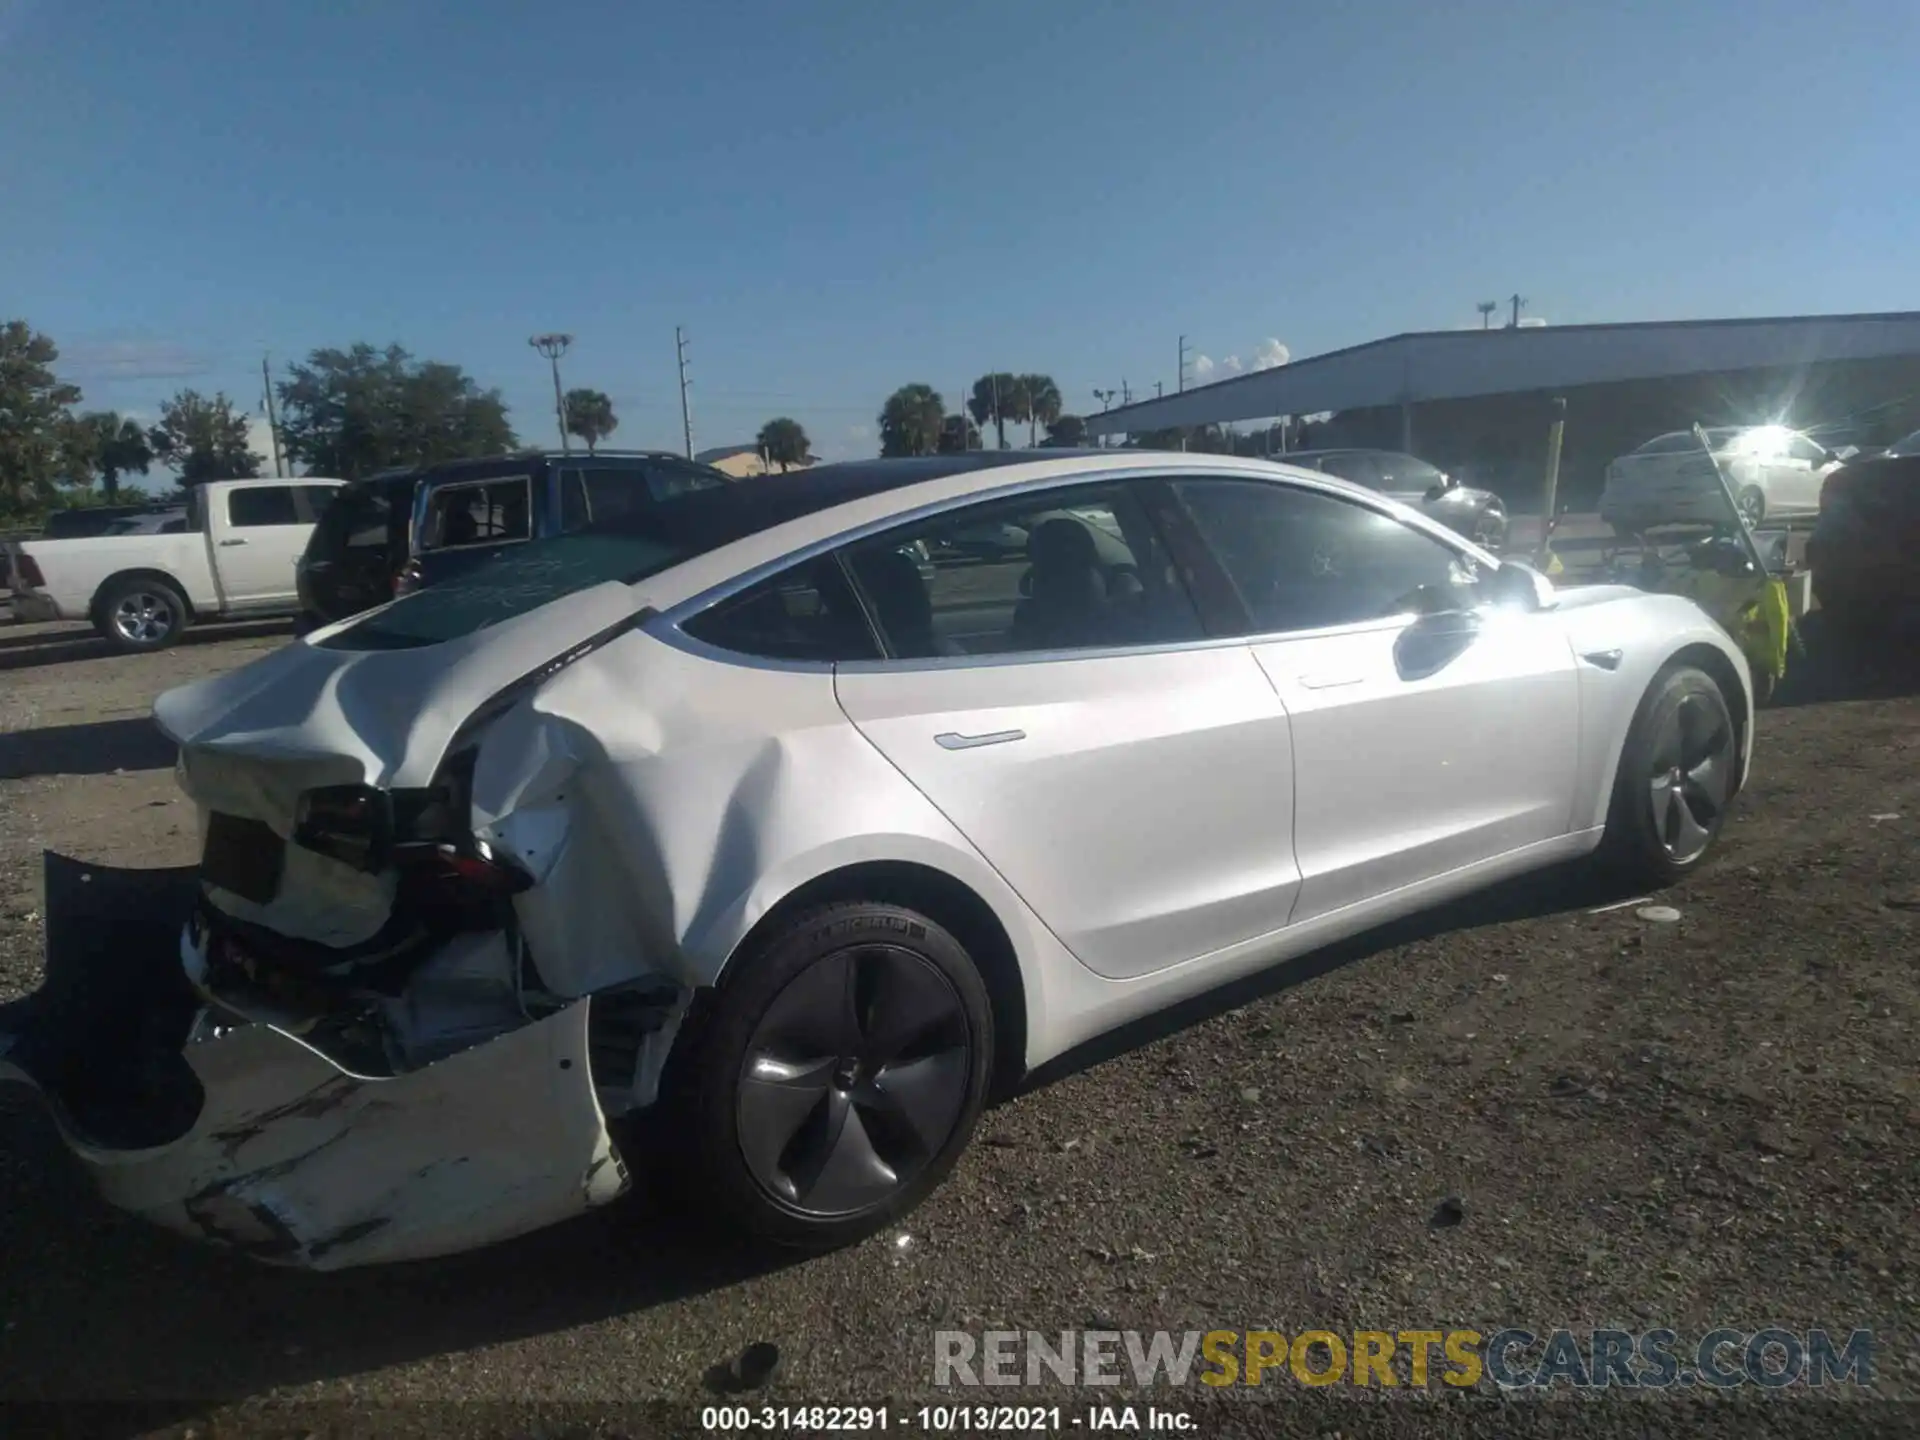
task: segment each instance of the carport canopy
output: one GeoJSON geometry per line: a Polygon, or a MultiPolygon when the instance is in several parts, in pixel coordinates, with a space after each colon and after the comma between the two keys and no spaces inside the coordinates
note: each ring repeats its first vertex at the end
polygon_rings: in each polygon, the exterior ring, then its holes
{"type": "Polygon", "coordinates": [[[1527,392],[1554,392],[1590,385],[1753,370],[1791,369],[1827,363],[1920,356],[1920,312],[1530,327],[1405,333],[1087,416],[1087,433],[1097,436],[1393,406],[1527,392]]]}

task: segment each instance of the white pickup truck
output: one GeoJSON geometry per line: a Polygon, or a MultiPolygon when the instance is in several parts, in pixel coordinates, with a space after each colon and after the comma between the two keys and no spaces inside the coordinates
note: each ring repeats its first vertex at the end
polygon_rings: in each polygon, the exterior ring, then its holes
{"type": "Polygon", "coordinates": [[[207,482],[189,489],[186,524],[180,533],[117,534],[91,538],[8,542],[0,561],[9,583],[13,614],[20,620],[88,620],[119,650],[153,651],[171,644],[196,620],[291,613],[298,609],[294,569],[317,519],[343,481],[306,476],[294,481],[266,479],[207,482]]]}

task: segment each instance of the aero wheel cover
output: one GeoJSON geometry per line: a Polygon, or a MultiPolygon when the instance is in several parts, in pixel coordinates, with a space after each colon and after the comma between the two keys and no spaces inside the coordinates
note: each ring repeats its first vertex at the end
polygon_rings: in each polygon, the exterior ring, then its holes
{"type": "Polygon", "coordinates": [[[1681,865],[1695,860],[1707,849],[1725,809],[1733,785],[1734,765],[1732,724],[1724,708],[1698,691],[1684,695],[1661,723],[1651,749],[1650,805],[1655,836],[1669,857],[1681,865]]]}
{"type": "Polygon", "coordinates": [[[886,944],[859,944],[820,958],[776,993],[750,1039],[737,1083],[736,1120],[740,1152],[756,1182],[784,1206],[820,1219],[857,1213],[884,1202],[912,1180],[949,1143],[966,1105],[972,1069],[972,1033],[957,990],[935,965],[913,950],[886,944]]]}

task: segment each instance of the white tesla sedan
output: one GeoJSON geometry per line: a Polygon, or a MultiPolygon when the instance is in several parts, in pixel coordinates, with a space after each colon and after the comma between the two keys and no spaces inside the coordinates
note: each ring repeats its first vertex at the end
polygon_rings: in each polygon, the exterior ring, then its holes
{"type": "Polygon", "coordinates": [[[1036,1065],[1131,1018],[1497,879],[1602,849],[1640,883],[1667,882],[1701,863],[1748,768],[1754,701],[1742,653],[1691,601],[1608,586],[1563,591],[1387,498],[1324,475],[1215,456],[1096,451],[851,463],[675,498],[635,530],[566,534],[297,641],[236,671],[166,693],[154,708],[204,823],[204,854],[177,955],[109,986],[101,956],[49,954],[49,983],[77,974],[84,1000],[14,1017],[12,1070],[52,1095],[69,1139],[111,1200],[174,1228],[276,1260],[325,1268],[444,1253],[522,1233],[614,1198],[634,1168],[692,1174],[700,1194],[760,1236],[820,1246],[870,1233],[916,1205],[956,1163],[985,1101],[1036,1065]],[[676,1146],[620,1154],[608,1120],[656,1106],[675,1114],[676,1146]],[[147,1021],[108,1024],[137,995],[147,1021]]]}

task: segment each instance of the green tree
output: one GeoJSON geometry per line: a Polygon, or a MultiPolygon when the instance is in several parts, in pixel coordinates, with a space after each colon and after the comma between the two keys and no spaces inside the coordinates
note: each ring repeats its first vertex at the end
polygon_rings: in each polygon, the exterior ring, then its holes
{"type": "Polygon", "coordinates": [[[155,458],[148,432],[135,421],[112,411],[82,413],[75,421],[77,452],[85,456],[88,476],[97,475],[101,482],[104,504],[118,504],[120,475],[132,472],[147,474],[155,458]]]}
{"type": "Polygon", "coordinates": [[[1017,404],[1029,426],[1029,449],[1037,445],[1037,431],[1040,426],[1050,426],[1062,413],[1063,400],[1060,390],[1051,376],[1040,374],[1028,374],[1017,377],[1017,404]]]}
{"type": "Polygon", "coordinates": [[[768,421],[759,431],[756,442],[769,464],[778,464],[783,474],[791,465],[803,465],[807,463],[811,442],[803,428],[796,420],[782,416],[768,421]]]}
{"type": "Polygon", "coordinates": [[[616,430],[618,423],[610,397],[603,392],[587,388],[574,388],[567,391],[564,397],[564,411],[567,432],[581,438],[587,445],[589,454],[594,453],[597,443],[616,430]]]}
{"type": "Polygon", "coordinates": [[[943,418],[937,445],[938,453],[949,454],[982,449],[981,431],[968,414],[948,414],[943,418]]]}
{"type": "Polygon", "coordinates": [[[54,342],[19,319],[0,323],[0,511],[22,512],[38,508],[50,497],[61,460],[70,454],[69,409],[81,400],[79,387],[61,382],[52,368],[59,354],[54,342]]]}
{"type": "Polygon", "coordinates": [[[249,449],[249,421],[222,392],[209,399],[188,388],[162,404],[161,419],[148,434],[153,453],[177,471],[183,484],[190,485],[207,481],[252,477],[258,474],[261,457],[249,449]]]}
{"type": "Polygon", "coordinates": [[[1026,418],[1021,402],[1021,378],[1009,372],[995,372],[981,377],[974,382],[967,404],[967,410],[977,424],[983,427],[991,421],[995,426],[998,448],[1007,449],[1005,428],[1008,420],[1019,422],[1026,418]]]}
{"type": "Polygon", "coordinates": [[[1047,437],[1043,444],[1050,447],[1065,448],[1075,448],[1083,446],[1088,442],[1086,423],[1082,416],[1060,413],[1047,423],[1047,437]]]}
{"type": "Polygon", "coordinates": [[[901,387],[888,397],[878,417],[882,457],[930,455],[936,452],[944,415],[944,405],[940,394],[926,384],[912,383],[901,387]]]}
{"type": "Polygon", "coordinates": [[[505,453],[518,445],[499,391],[483,389],[457,365],[416,361],[398,344],[379,350],[362,342],[345,349],[318,349],[304,363],[289,367],[289,379],[280,383],[282,446],[289,458],[306,464],[310,473],[352,480],[391,467],[505,453]]]}

